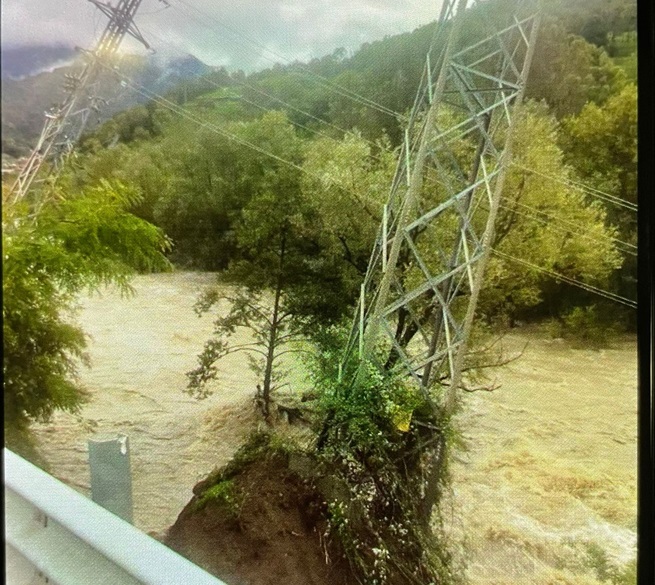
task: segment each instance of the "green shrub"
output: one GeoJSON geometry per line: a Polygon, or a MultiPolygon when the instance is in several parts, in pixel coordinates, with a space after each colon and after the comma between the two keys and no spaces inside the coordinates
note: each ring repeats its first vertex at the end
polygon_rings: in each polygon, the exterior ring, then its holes
{"type": "Polygon", "coordinates": [[[610,316],[607,311],[603,311],[596,304],[584,307],[576,307],[564,315],[562,319],[562,326],[563,336],[577,343],[595,347],[602,347],[607,346],[618,333],[618,328],[617,324],[611,321],[610,316]]]}
{"type": "Polygon", "coordinates": [[[195,506],[195,510],[197,511],[203,508],[210,502],[214,503],[222,507],[233,515],[238,516],[239,506],[237,497],[233,481],[229,480],[223,480],[207,489],[197,500],[195,506]]]}
{"type": "Polygon", "coordinates": [[[47,422],[56,409],[76,413],[88,396],[76,378],[80,359],[84,362],[86,339],[84,332],[73,321],[76,296],[86,290],[94,290],[104,285],[116,284],[126,293],[130,293],[129,279],[135,271],[155,271],[170,268],[163,254],[168,248],[168,242],[161,230],[131,214],[128,209],[140,200],[138,195],[120,183],[102,181],[99,186],[79,193],[63,190],[48,200],[36,211],[27,199],[3,205],[3,371],[5,439],[11,449],[29,448],[22,439],[29,435],[29,426],[33,421],[47,422]]]}

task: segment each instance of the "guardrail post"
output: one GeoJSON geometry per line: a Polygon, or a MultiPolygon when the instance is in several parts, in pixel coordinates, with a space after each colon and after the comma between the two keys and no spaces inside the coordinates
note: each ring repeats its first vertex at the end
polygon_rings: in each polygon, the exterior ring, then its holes
{"type": "Polygon", "coordinates": [[[89,458],[92,500],[106,509],[128,522],[133,523],[132,481],[131,476],[129,441],[126,435],[97,435],[88,441],[89,458]]]}

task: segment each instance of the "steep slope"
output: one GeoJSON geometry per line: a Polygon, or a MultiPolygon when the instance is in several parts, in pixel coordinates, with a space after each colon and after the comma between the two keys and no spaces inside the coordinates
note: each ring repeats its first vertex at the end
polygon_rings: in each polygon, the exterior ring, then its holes
{"type": "Polygon", "coordinates": [[[325,498],[308,479],[290,468],[289,456],[274,450],[261,451],[260,436],[255,435],[237,454],[234,460],[218,474],[212,474],[194,488],[195,495],[169,530],[164,541],[167,545],[211,573],[233,585],[271,585],[282,583],[289,585],[352,585],[356,582],[347,565],[326,541],[325,498]]]}

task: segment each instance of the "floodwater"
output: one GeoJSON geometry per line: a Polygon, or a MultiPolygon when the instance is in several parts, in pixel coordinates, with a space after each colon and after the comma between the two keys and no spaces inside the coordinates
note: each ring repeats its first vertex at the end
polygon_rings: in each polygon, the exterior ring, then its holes
{"type": "Polygon", "coordinates": [[[36,429],[39,444],[54,475],[85,494],[90,494],[87,441],[95,433],[126,434],[130,441],[135,525],[144,531],[159,534],[173,523],[192,495],[192,487],[215,466],[226,463],[251,427],[252,405],[256,382],[250,371],[242,366],[239,354],[233,354],[224,360],[215,393],[203,401],[185,394],[186,372],[196,366],[196,358],[213,329],[211,315],[197,316],[192,308],[200,290],[216,281],[214,275],[200,273],[171,273],[136,277],[133,283],[137,295],[125,299],[114,289],[82,299],[78,320],[90,337],[88,349],[91,359],[91,369],[80,368],[80,379],[93,396],[78,417],[59,412],[49,425],[39,425],[36,429]]]}
{"type": "MultiPolygon", "coordinates": [[[[574,349],[564,341],[551,339],[534,329],[521,329],[504,339],[509,353],[528,345],[522,357],[494,373],[502,387],[492,393],[466,394],[460,421],[466,450],[458,452],[453,467],[453,486],[445,524],[462,548],[471,585],[591,585],[604,582],[608,567],[622,565],[634,559],[636,539],[636,342],[628,339],[601,351],[574,349]]],[[[258,423],[251,406],[256,382],[241,353],[228,356],[222,363],[214,394],[201,402],[185,394],[185,372],[195,366],[195,360],[212,328],[210,315],[197,317],[192,308],[200,289],[214,281],[214,275],[184,272],[136,277],[134,298],[123,298],[113,290],[82,299],[78,320],[90,337],[91,369],[81,369],[80,376],[92,397],[79,416],[58,413],[50,424],[36,426],[36,437],[54,475],[86,495],[90,492],[87,441],[95,433],[123,433],[130,437],[133,478],[134,525],[157,536],[171,525],[191,497],[193,485],[216,466],[227,462],[247,433],[258,423]]],[[[302,389],[302,378],[297,373],[292,384],[295,391],[302,389]]]]}
{"type": "Polygon", "coordinates": [[[466,538],[470,551],[468,574],[472,583],[488,585],[590,585],[611,579],[612,571],[623,567],[636,557],[637,385],[636,340],[628,339],[607,350],[574,349],[562,339],[550,339],[541,332],[529,329],[506,337],[507,353],[518,352],[528,343],[522,357],[496,372],[501,388],[492,393],[467,394],[460,420],[467,450],[459,453],[453,471],[455,533],[466,538]]]}

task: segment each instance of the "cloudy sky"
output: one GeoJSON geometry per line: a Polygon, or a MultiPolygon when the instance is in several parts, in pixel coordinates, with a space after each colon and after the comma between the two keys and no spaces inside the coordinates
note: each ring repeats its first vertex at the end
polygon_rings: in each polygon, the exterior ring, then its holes
{"type": "MultiPolygon", "coordinates": [[[[161,0],[143,0],[136,19],[143,34],[158,52],[165,52],[174,48],[190,52],[209,64],[249,70],[269,66],[275,61],[304,60],[330,53],[337,47],[356,49],[361,43],[381,38],[385,35],[408,31],[436,19],[440,0],[167,0],[169,7],[161,0]]],[[[90,48],[105,27],[106,19],[88,0],[2,0],[2,47],[36,44],[64,44],[90,48]]],[[[123,47],[130,51],[139,50],[134,42],[126,42],[123,47]]],[[[113,6],[119,0],[111,0],[113,6]]]]}

